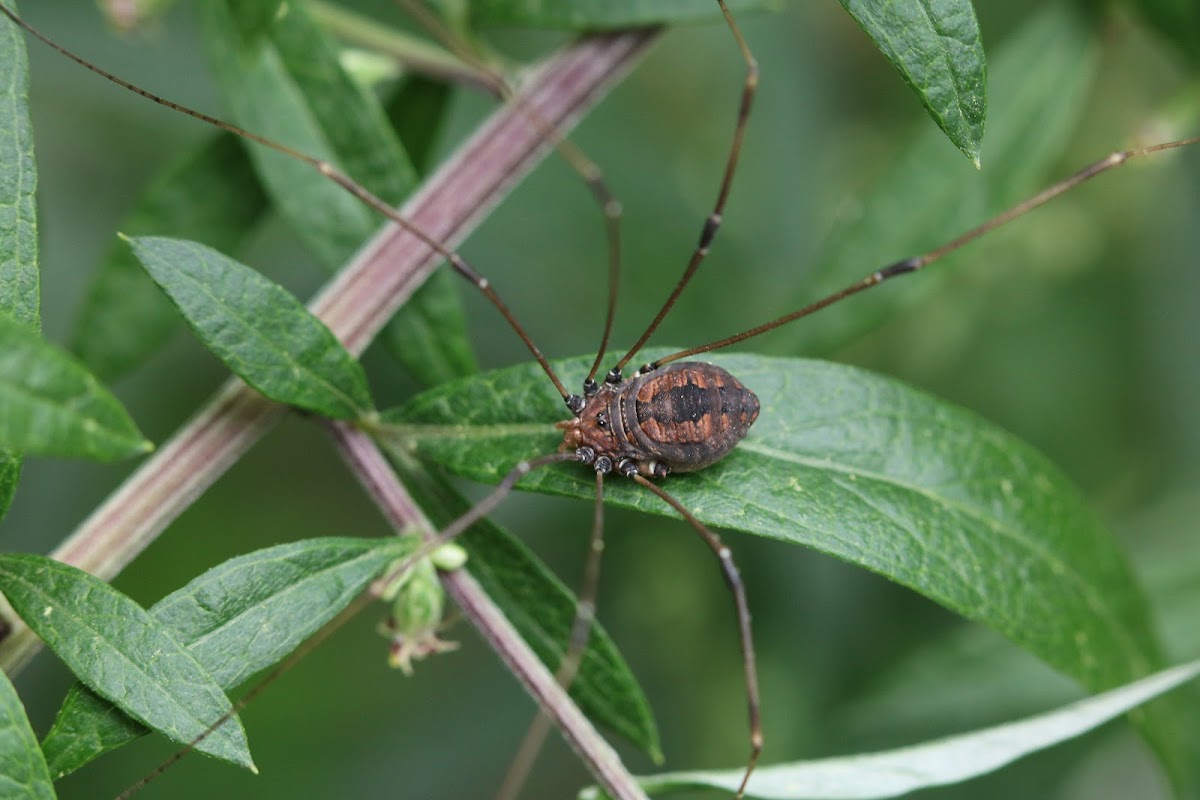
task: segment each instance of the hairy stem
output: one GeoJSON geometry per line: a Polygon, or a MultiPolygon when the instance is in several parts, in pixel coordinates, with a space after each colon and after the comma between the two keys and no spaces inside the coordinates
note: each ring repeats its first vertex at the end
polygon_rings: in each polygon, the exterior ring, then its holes
{"type": "MultiPolygon", "coordinates": [[[[50,555],[105,579],[111,579],[259,439],[284,412],[236,379],[229,382],[183,427],[117,489],[50,555]]],[[[512,187],[546,152],[548,145],[521,105],[507,104],[496,111],[402,208],[402,213],[435,238],[452,247],[463,240],[512,187]]],[[[385,323],[439,264],[440,258],[416,238],[388,224],[319,294],[309,305],[353,353],[361,353],[385,323]]],[[[651,30],[586,38],[546,61],[529,80],[522,101],[563,130],[571,125],[628,70],[656,35],[651,30]]],[[[41,644],[17,618],[10,616],[8,634],[0,644],[0,668],[11,674],[29,661],[41,644]]]]}

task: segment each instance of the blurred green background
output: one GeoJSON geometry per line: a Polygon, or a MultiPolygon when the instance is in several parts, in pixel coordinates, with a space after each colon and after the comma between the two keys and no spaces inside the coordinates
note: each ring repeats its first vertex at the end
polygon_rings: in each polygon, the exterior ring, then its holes
{"type": "MultiPolygon", "coordinates": [[[[1045,451],[1075,479],[1131,552],[1162,614],[1172,658],[1196,657],[1200,641],[1190,622],[1200,565],[1195,519],[1200,508],[1200,315],[1194,313],[1200,293],[1200,152],[1185,152],[1126,167],[971,247],[936,293],[907,303],[925,275],[876,290],[895,296],[897,313],[872,332],[830,351],[798,350],[788,331],[764,337],[743,349],[836,358],[893,375],[982,413],[1045,451]]],[[[763,687],[767,763],[910,743],[1048,707],[1075,692],[983,630],[972,629],[909,591],[824,557],[754,537],[729,535],[751,595],[763,687]]],[[[834,220],[854,213],[876,177],[930,122],[902,82],[836,3],[795,3],[740,19],[764,74],[735,189],[712,258],[654,341],[687,346],[742,329],[814,299],[805,270],[834,220]]],[[[146,790],[143,797],[490,797],[534,708],[465,625],[451,630],[462,650],[420,665],[410,680],[392,671],[369,613],[308,658],[244,713],[262,776],[190,757],[146,790]]],[[[715,23],[670,32],[642,66],[581,127],[576,139],[603,168],[627,212],[617,346],[636,337],[682,268],[714,196],[735,113],[743,67],[726,28],[715,23]]],[[[612,511],[599,614],[640,676],[660,722],[667,768],[737,767],[747,751],[742,680],[730,601],[709,554],[682,523],[612,511]]],[[[206,130],[116,89],[32,43],[34,120],[40,166],[44,321],[50,338],[66,341],[89,276],[147,176],[206,130]]],[[[117,580],[118,587],[147,604],[234,553],[308,536],[385,534],[385,526],[314,425],[290,418],[230,472],[117,580]]],[[[604,247],[600,217],[579,179],[553,160],[534,174],[464,247],[551,356],[591,352],[602,320],[604,247]]],[[[1080,120],[1043,184],[1121,146],[1200,132],[1196,72],[1181,53],[1121,9],[1097,14],[1100,67],[1080,120]],[[1162,112],[1181,113],[1184,129],[1162,129],[1162,112]]],[[[106,68],[173,100],[219,113],[184,8],[136,38],[115,38],[90,4],[26,0],[27,19],[106,68]]],[[[1123,722],[981,781],[928,793],[928,797],[1165,797],[1161,776],[1144,748],[1123,722]]],[[[131,468],[32,461],[1,532],[5,549],[49,552],[131,468]]],[[[195,342],[182,334],[144,369],[114,387],[151,440],[165,440],[224,378],[223,368],[195,342]]],[[[519,495],[496,515],[573,585],[582,566],[590,510],[585,504],[519,495]]],[[[173,750],[147,739],[61,783],[61,797],[111,796],[173,750]]],[[[307,298],[324,278],[277,224],[269,224],[244,259],[307,298]]],[[[47,728],[70,676],[45,653],[17,681],[40,734],[47,728]]],[[[485,302],[466,296],[474,342],[487,368],[525,360],[523,349],[485,302]]],[[[570,797],[587,777],[563,744],[553,741],[538,766],[527,798],[570,797]]],[[[981,3],[985,47],[992,53],[1044,2],[981,3]]],[[[384,353],[366,358],[380,403],[400,402],[412,389],[384,353]]],[[[440,146],[445,153],[488,109],[488,100],[462,92],[440,146]]],[[[980,175],[947,141],[935,173],[966,186],[980,175]]],[[[561,37],[499,32],[498,45],[523,55],[550,47],[561,37]]],[[[400,13],[383,1],[359,4],[397,25],[400,13]]],[[[893,209],[898,219],[923,201],[916,193],[893,209]]],[[[625,747],[635,772],[655,766],[625,747]]]]}

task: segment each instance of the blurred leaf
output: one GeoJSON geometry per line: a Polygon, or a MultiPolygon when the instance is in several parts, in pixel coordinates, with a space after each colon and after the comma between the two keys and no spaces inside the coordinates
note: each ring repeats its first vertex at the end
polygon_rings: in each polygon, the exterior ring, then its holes
{"type": "Polygon", "coordinates": [[[1139,554],[1138,561],[1147,587],[1156,607],[1168,653],[1181,656],[1200,652],[1200,630],[1195,624],[1200,602],[1200,549],[1190,539],[1186,545],[1178,542],[1168,550],[1139,554]]]}
{"type": "Polygon", "coordinates": [[[383,109],[390,125],[403,144],[416,171],[422,174],[429,172],[435,143],[445,118],[452,92],[447,83],[415,74],[404,79],[399,87],[384,104],[383,109]]]}
{"type": "Polygon", "coordinates": [[[201,341],[237,375],[272,400],[337,418],[354,419],[369,410],[372,404],[363,368],[328,329],[290,293],[253,270],[205,246],[193,242],[155,237],[143,237],[129,240],[140,262],[178,307],[201,341]]]}
{"type": "MultiPolygon", "coordinates": [[[[805,296],[810,299],[831,294],[881,266],[940,245],[947,231],[961,232],[1033,192],[1070,137],[1094,78],[1097,54],[1087,21],[1061,4],[1048,5],[1005,42],[991,60],[989,102],[991,113],[981,173],[953,158],[939,132],[927,130],[897,152],[891,168],[862,192],[862,203],[838,219],[808,269],[805,296]]],[[[953,256],[923,271],[921,280],[869,292],[821,312],[790,329],[790,350],[807,353],[828,351],[936,291],[958,268],[982,268],[980,264],[962,265],[957,259],[978,257],[977,252],[953,256]]]]}
{"type": "MultiPolygon", "coordinates": [[[[276,664],[350,604],[389,564],[412,551],[412,540],[322,538],[289,543],[234,558],[202,574],[152,607],[148,613],[170,630],[223,689],[233,689],[255,673],[276,664]]],[[[58,779],[94,759],[145,734],[147,730],[79,683],[71,688],[42,746],[52,774],[58,779]]]]}
{"type": "MultiPolygon", "coordinates": [[[[380,341],[422,385],[431,386],[478,372],[478,366],[467,333],[466,318],[458,288],[460,279],[448,269],[436,269],[380,333],[380,341]]],[[[418,168],[424,171],[450,98],[449,88],[442,83],[415,76],[407,80],[385,107],[385,111],[418,168]]]]}
{"type": "MultiPolygon", "coordinates": [[[[892,739],[903,733],[933,736],[970,725],[988,724],[1078,699],[1081,690],[1073,683],[984,627],[960,625],[921,645],[888,669],[839,715],[855,739],[882,734],[892,739]]],[[[1133,552],[1134,562],[1150,598],[1168,655],[1181,658],[1200,651],[1200,632],[1194,622],[1200,605],[1200,547],[1181,546],[1175,541],[1169,551],[1133,552]]],[[[1141,522],[1132,528],[1141,536],[1144,526],[1141,522]]],[[[1194,502],[1187,503],[1189,514],[1194,502]]]]}
{"type": "Polygon", "coordinates": [[[280,14],[280,7],[283,0],[239,0],[237,13],[233,17],[243,41],[249,46],[254,46],[266,34],[280,14]]]}
{"type": "Polygon", "coordinates": [[[6,674],[0,671],[0,795],[7,798],[23,798],[27,800],[53,800],[55,794],[46,763],[20,699],[6,674]]]}
{"type": "MultiPolygon", "coordinates": [[[[471,14],[476,23],[486,25],[516,25],[577,30],[606,29],[719,20],[721,14],[715,0],[574,0],[570,2],[545,2],[541,0],[475,0],[471,5],[471,14]]],[[[770,6],[770,0],[729,0],[728,5],[733,12],[770,6]]]]}
{"type": "MultiPolygon", "coordinates": [[[[503,529],[484,519],[468,530],[458,541],[470,552],[466,567],[547,667],[556,671],[565,652],[576,609],[575,596],[526,546],[503,529]]],[[[602,625],[594,622],[578,673],[568,692],[586,715],[640,747],[657,762],[662,758],[657,728],[648,704],[635,677],[602,625]]],[[[412,461],[412,455],[400,448],[389,453],[407,487],[417,496],[435,525],[446,525],[467,510],[468,504],[443,481],[435,478],[412,461]]]]}
{"type": "MultiPolygon", "coordinates": [[[[336,163],[389,202],[397,202],[416,182],[401,146],[391,133],[378,104],[339,68],[336,51],[299,4],[292,4],[257,47],[239,47],[235,21],[240,6],[221,0],[200,6],[210,64],[236,123],[247,130],[285,144],[307,155],[336,163]]],[[[293,231],[328,270],[339,267],[382,222],[373,211],[306,163],[254,145],[250,155],[269,195],[293,231]]]]}
{"type": "MultiPolygon", "coordinates": [[[[251,47],[237,46],[236,21],[243,10],[239,4],[217,2],[205,4],[206,42],[212,67],[238,125],[335,164],[385,202],[396,206],[416,185],[416,173],[389,119],[400,112],[385,112],[375,97],[348,76],[340,66],[337,49],[303,7],[294,4],[269,27],[268,36],[251,47]]],[[[339,268],[384,221],[376,212],[306,164],[254,147],[251,153],[265,187],[293,231],[328,269],[339,268]]],[[[447,290],[448,282],[442,282],[410,299],[411,311],[400,313],[383,335],[391,350],[419,380],[440,381],[473,363],[461,315],[457,298],[447,290]],[[439,324],[439,337],[428,336],[429,324],[439,324]]],[[[401,95],[423,127],[406,128],[405,135],[419,150],[429,147],[422,137],[433,137],[444,96],[439,93],[417,92],[401,95]]]]}
{"type": "MultiPolygon", "coordinates": [[[[1105,689],[1149,673],[1162,663],[1145,601],[1118,546],[1057,469],[1038,452],[976,416],[887,379],[842,365],[802,360],[728,354],[719,361],[758,394],[763,410],[750,434],[726,459],[700,472],[670,477],[667,488],[703,522],[811,547],[892,578],[968,618],[984,622],[1093,690],[1105,689]]],[[[553,426],[562,401],[534,364],[459,381],[424,393],[385,419],[399,424],[394,436],[455,473],[484,482],[496,482],[516,461],[553,451],[562,438],[553,426]]],[[[571,465],[530,474],[520,488],[589,498],[594,488],[587,470],[571,465]]],[[[632,483],[613,480],[605,495],[609,503],[667,515],[667,506],[632,483]]],[[[554,364],[560,376],[585,373],[587,358],[554,364]]],[[[1163,734],[1170,721],[1156,716],[1146,726],[1163,734]]]]}
{"type": "MultiPolygon", "coordinates": [[[[0,208],[6,211],[0,215],[0,311],[35,332],[40,328],[39,305],[38,244],[36,212],[37,171],[34,156],[34,143],[28,108],[29,78],[23,32],[6,20],[0,31],[0,75],[6,76],[0,94],[0,208]]],[[[8,3],[12,11],[17,12],[16,3],[8,3]]]]}
{"type": "Polygon", "coordinates": [[[41,455],[87,458],[108,461],[148,452],[153,446],[143,438],[122,406],[98,381],[70,356],[0,312],[0,442],[13,449],[41,455]]]}
{"type": "MultiPolygon", "coordinates": [[[[305,106],[322,133],[327,137],[340,167],[365,187],[390,204],[398,204],[417,185],[417,175],[399,138],[389,124],[388,117],[378,99],[342,69],[336,45],[311,18],[304,6],[292,5],[270,29],[270,48],[279,58],[289,80],[303,96],[305,106]]],[[[338,267],[385,221],[371,212],[369,222],[352,248],[331,266],[338,267]]],[[[242,14],[242,5],[237,3],[234,15],[242,14]]]]}
{"type": "Polygon", "coordinates": [[[185,746],[205,734],[210,725],[231,714],[224,723],[195,744],[196,749],[254,770],[242,727],[224,693],[208,673],[165,627],[133,601],[102,581],[78,569],[44,557],[30,554],[0,554],[0,590],[27,625],[58,655],[83,683],[141,722],[185,746]]]}
{"type": "MultiPolygon", "coordinates": [[[[234,251],[261,219],[267,203],[241,144],[233,134],[218,133],[162,170],[118,229],[129,235],[161,235],[202,241],[223,252],[234,251]]],[[[180,322],[177,312],[148,277],[123,241],[115,243],[92,281],[74,331],[71,348],[101,379],[112,380],[138,367],[167,341],[180,322]]]]}
{"type": "Polygon", "coordinates": [[[466,334],[466,319],[458,289],[459,277],[448,269],[441,268],[435,271],[414,294],[397,315],[380,333],[381,342],[400,360],[416,380],[425,386],[433,386],[476,373],[478,365],[466,334]]]}
{"type": "Polygon", "coordinates": [[[20,479],[22,460],[20,454],[0,448],[0,519],[2,519],[10,506],[20,479]]]}
{"type": "Polygon", "coordinates": [[[987,628],[975,625],[961,625],[924,644],[879,675],[877,680],[838,714],[841,724],[857,741],[864,738],[894,741],[899,737],[939,736],[954,730],[998,722],[1076,700],[1081,696],[1080,686],[987,628]]]}
{"type": "MultiPolygon", "coordinates": [[[[767,800],[811,800],[891,798],[921,789],[961,782],[994,771],[1022,757],[1081,735],[1200,675],[1200,660],[1156,673],[1110,691],[1034,717],[897,750],[762,767],[751,776],[746,797],[767,800]]],[[[640,780],[642,787],[652,793],[694,788],[719,788],[734,792],[742,779],[743,769],[725,772],[692,772],[670,773],[640,780]]],[[[584,796],[597,797],[593,790],[584,796]]]]}
{"type": "Polygon", "coordinates": [[[844,7],[917,95],[933,119],[957,147],[978,166],[986,113],[986,64],[978,22],[970,0],[840,0],[844,7]]]}
{"type": "Polygon", "coordinates": [[[1127,0],[1119,5],[1135,15],[1140,17],[1151,27],[1180,49],[1194,63],[1200,60],[1200,6],[1191,0],[1138,0],[1132,3],[1127,0]]]}

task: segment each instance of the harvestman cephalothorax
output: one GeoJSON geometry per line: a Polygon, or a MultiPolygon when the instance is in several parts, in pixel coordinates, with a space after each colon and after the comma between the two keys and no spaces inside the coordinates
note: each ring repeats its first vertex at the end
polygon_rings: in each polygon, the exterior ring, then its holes
{"type": "MultiPolygon", "coordinates": [[[[702,264],[719,229],[740,156],[758,82],[758,68],[750,48],[722,0],[716,0],[746,67],[735,129],[714,205],[702,225],[699,241],[681,277],[653,321],[625,354],[603,372],[615,301],[615,280],[610,294],[604,338],[579,394],[569,390],[484,276],[455,253],[418,230],[348,178],[327,165],[251,135],[253,140],[303,159],[398,224],[410,230],[441,254],[498,308],[560,393],[571,416],[559,425],[564,431],[563,452],[516,466],[489,497],[443,531],[440,540],[448,540],[491,511],[527,472],[547,464],[576,461],[590,468],[595,475],[598,510],[606,474],[614,472],[645,487],[675,509],[705,541],[717,557],[736,604],[749,708],[751,753],[739,797],[762,749],[757,673],[745,590],[729,552],[718,537],[657,483],[672,473],[700,470],[724,457],[745,435],[761,410],[752,391],[718,366],[689,359],[754,337],[898,276],[917,271],[988,232],[1130,158],[1197,142],[1192,139],[1114,153],[950,242],[921,255],[900,260],[864,275],[859,281],[799,309],[746,331],[662,357],[629,373],[635,359],[702,264]]],[[[598,512],[591,558],[568,653],[559,672],[564,683],[570,681],[590,627],[601,526],[598,512]]],[[[614,277],[619,263],[616,230],[619,208],[587,159],[571,149],[568,157],[588,179],[606,212],[610,234],[610,269],[614,277]]],[[[201,114],[176,107],[196,118],[248,135],[201,114]]],[[[135,89],[152,100],[168,105],[158,98],[135,89]]],[[[561,140],[553,130],[546,135],[561,140]]]]}

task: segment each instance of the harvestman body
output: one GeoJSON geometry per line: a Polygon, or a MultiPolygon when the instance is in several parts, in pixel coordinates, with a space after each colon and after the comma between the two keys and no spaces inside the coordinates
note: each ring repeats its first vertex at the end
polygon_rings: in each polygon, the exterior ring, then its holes
{"type": "MultiPolygon", "coordinates": [[[[423,242],[491,300],[546,373],[573,416],[556,424],[563,432],[561,452],[518,464],[485,499],[444,529],[433,544],[449,541],[492,511],[524,475],[541,466],[571,460],[590,466],[596,477],[597,514],[593,532],[593,548],[567,652],[559,671],[560,683],[570,684],[590,630],[599,548],[603,476],[613,471],[642,485],[669,504],[697,531],[716,555],[733,596],[738,618],[749,710],[751,754],[737,796],[742,797],[763,745],[754,650],[744,589],[729,551],[715,534],[652,480],[708,467],[726,456],[745,436],[761,410],[757,397],[735,377],[717,365],[680,359],[716,350],[760,335],[900,275],[912,273],[1083,182],[1134,157],[1200,142],[1200,137],[1114,153],[935,249],[871,272],[853,284],[793,312],[729,337],[666,356],[625,378],[622,370],[652,335],[704,260],[721,221],[758,82],[758,65],[723,0],[715,0],[742,55],[746,72],[732,141],[716,201],[685,270],[660,311],[636,343],[599,384],[594,380],[606,351],[613,315],[618,258],[616,223],[620,212],[594,165],[530,110],[532,119],[585,178],[604,211],[609,227],[610,294],[605,333],[581,395],[567,393],[548,361],[484,277],[459,256],[328,163],[151,94],[108,73],[55,44],[0,5],[0,11],[36,37],[88,69],[155,102],[305,162],[423,242]]],[[[437,33],[440,26],[410,0],[400,0],[437,33]]],[[[491,73],[497,94],[513,97],[503,78],[491,73]]]]}
{"type": "Polygon", "coordinates": [[[615,373],[600,387],[593,382],[585,387],[586,401],[574,419],[557,424],[565,431],[562,449],[576,451],[580,461],[605,474],[614,468],[620,475],[664,478],[670,473],[696,471],[721,460],[744,437],[759,414],[759,401],[755,394],[724,369],[708,363],[682,362],[659,368],[649,364],[625,382],[615,373]]]}

